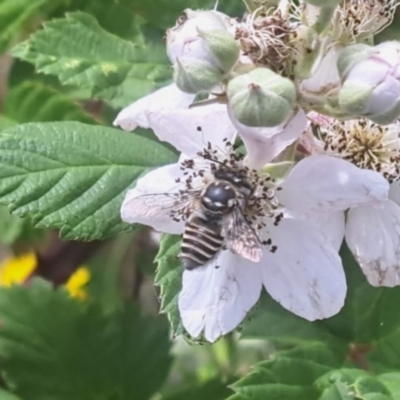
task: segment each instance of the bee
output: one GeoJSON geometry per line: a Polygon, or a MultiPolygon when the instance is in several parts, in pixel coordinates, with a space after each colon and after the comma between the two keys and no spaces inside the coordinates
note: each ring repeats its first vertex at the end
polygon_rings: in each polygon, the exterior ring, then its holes
{"type": "Polygon", "coordinates": [[[177,193],[170,193],[141,196],[132,200],[131,206],[139,208],[141,213],[150,216],[168,212],[170,217],[177,222],[183,219],[185,224],[179,257],[185,269],[192,270],[210,262],[225,246],[234,253],[255,262],[260,261],[262,254],[262,245],[257,235],[245,215],[245,211],[253,189],[244,171],[235,170],[226,166],[221,166],[213,172],[213,179],[200,190],[181,191],[177,193]]]}

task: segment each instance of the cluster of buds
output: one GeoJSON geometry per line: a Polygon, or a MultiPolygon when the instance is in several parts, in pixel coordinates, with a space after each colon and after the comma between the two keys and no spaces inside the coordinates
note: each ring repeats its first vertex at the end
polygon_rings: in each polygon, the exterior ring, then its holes
{"type": "Polygon", "coordinates": [[[252,127],[274,127],[288,119],[297,105],[308,111],[314,110],[330,116],[345,118],[367,117],[378,123],[391,123],[400,116],[400,73],[399,42],[388,42],[373,46],[364,43],[372,43],[374,35],[392,22],[396,1],[349,0],[339,1],[306,0],[297,4],[288,1],[251,3],[257,8],[248,12],[241,22],[216,11],[197,11],[187,10],[184,17],[179,19],[176,26],[167,32],[167,52],[173,65],[175,82],[179,89],[186,93],[195,94],[204,93],[218,96],[218,100],[228,103],[234,117],[242,124],[252,127]]]}

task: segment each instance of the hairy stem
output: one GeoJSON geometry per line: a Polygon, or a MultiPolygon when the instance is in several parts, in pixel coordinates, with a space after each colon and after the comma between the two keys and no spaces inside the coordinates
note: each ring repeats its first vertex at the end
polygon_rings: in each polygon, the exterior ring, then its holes
{"type": "Polygon", "coordinates": [[[329,25],[336,7],[322,7],[315,23],[312,28],[319,34],[323,32],[329,25]]]}

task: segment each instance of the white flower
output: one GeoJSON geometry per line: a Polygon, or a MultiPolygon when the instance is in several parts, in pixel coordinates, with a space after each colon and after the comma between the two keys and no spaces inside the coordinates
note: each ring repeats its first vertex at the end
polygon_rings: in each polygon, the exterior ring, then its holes
{"type": "MultiPolygon", "coordinates": [[[[179,296],[179,309],[184,327],[192,336],[197,337],[203,332],[206,339],[211,342],[234,329],[258,300],[262,286],[285,308],[310,321],[329,317],[336,314],[343,305],[346,292],[345,275],[335,246],[326,241],[326,237],[313,222],[300,217],[296,209],[292,210],[291,206],[298,199],[303,211],[326,214],[332,211],[342,211],[350,206],[384,200],[387,195],[386,181],[377,174],[361,170],[345,161],[325,156],[312,156],[298,163],[283,183],[281,192],[277,184],[261,171],[248,170],[248,176],[255,189],[255,203],[264,211],[249,209],[249,216],[264,246],[261,261],[257,263],[245,259],[227,250],[221,250],[213,260],[205,266],[191,271],[184,271],[182,291],[179,296]]],[[[174,198],[185,197],[192,190],[201,188],[213,178],[213,168],[218,168],[220,162],[227,159],[237,167],[243,167],[243,161],[232,155],[229,143],[235,141],[235,132],[226,113],[215,114],[222,106],[205,106],[200,113],[199,108],[155,113],[150,117],[152,124],[156,119],[160,127],[156,132],[161,133],[161,126],[166,127],[162,140],[167,140],[183,153],[180,163],[157,168],[138,180],[135,187],[128,191],[121,209],[122,220],[131,223],[142,223],[167,233],[182,233],[185,223],[183,214],[176,218],[177,210],[164,210],[156,203],[149,210],[148,203],[155,194],[168,193],[174,198]],[[211,152],[213,160],[199,156],[199,152],[211,152]]],[[[337,227],[330,223],[328,228],[336,231],[337,227]]]]}
{"type": "Polygon", "coordinates": [[[400,141],[399,136],[400,122],[385,126],[380,126],[368,120],[359,120],[343,121],[329,120],[325,119],[325,124],[320,125],[320,135],[325,146],[324,152],[346,160],[372,173],[378,173],[385,178],[390,188],[388,199],[384,199],[376,204],[366,204],[351,208],[348,212],[345,231],[346,242],[356,258],[371,285],[392,287],[400,285],[400,158],[400,141]]]}

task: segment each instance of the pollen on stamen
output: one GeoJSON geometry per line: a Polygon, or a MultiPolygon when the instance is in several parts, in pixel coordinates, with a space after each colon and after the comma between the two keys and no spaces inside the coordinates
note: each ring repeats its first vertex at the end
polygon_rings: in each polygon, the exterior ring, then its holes
{"type": "Polygon", "coordinates": [[[375,35],[392,23],[398,0],[343,0],[336,9],[331,22],[331,29],[332,37],[343,43],[349,44],[375,35]]]}
{"type": "Polygon", "coordinates": [[[319,127],[319,134],[320,138],[324,143],[324,148],[327,153],[351,162],[360,168],[365,169],[369,169],[381,173],[390,183],[400,179],[400,140],[399,136],[400,128],[400,122],[389,125],[382,126],[366,119],[361,120],[341,121],[336,121],[328,127],[319,127]]]}

